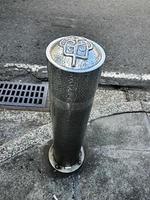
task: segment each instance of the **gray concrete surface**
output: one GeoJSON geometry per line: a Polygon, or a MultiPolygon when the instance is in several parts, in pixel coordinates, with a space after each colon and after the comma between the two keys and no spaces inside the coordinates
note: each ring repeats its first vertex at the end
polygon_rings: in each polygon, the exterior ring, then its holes
{"type": "MultiPolygon", "coordinates": [[[[18,110],[20,108],[16,108],[17,110],[6,110],[1,108],[0,113],[0,130],[1,134],[0,137],[0,161],[6,160],[12,156],[17,154],[28,148],[32,147],[36,143],[40,143],[40,145],[43,140],[47,141],[47,138],[51,137],[51,118],[49,112],[29,111],[26,110],[27,108],[23,111],[18,110]]],[[[97,89],[90,117],[89,122],[99,118],[113,115],[125,113],[140,112],[150,112],[149,107],[149,101],[145,102],[144,101],[148,94],[148,91],[143,91],[142,95],[137,95],[134,99],[130,96],[131,90],[128,95],[127,91],[112,89],[114,88],[104,88],[102,87],[97,89]]],[[[137,90],[132,90],[132,94],[138,94],[137,90]]],[[[49,110],[47,106],[47,111],[49,110]]]]}
{"type": "MultiPolygon", "coordinates": [[[[106,51],[107,59],[103,71],[112,72],[110,71],[128,74],[136,74],[140,76],[142,74],[150,74],[150,70],[149,66],[150,60],[150,46],[149,48],[150,39],[149,35],[150,29],[149,11],[150,7],[150,2],[146,0],[141,1],[137,0],[130,1],[130,0],[125,1],[121,0],[109,0],[105,1],[99,0],[89,1],[80,0],[70,1],[58,0],[54,1],[42,0],[44,1],[36,0],[7,0],[9,1],[0,0],[0,26],[1,24],[0,35],[1,42],[0,49],[0,63],[14,62],[45,65],[47,64],[45,53],[45,49],[49,42],[58,37],[71,34],[84,36],[96,41],[102,45],[106,51]]],[[[120,84],[126,85],[130,80],[126,80],[120,80],[120,84]]],[[[130,81],[135,85],[136,80],[130,81]]],[[[112,82],[112,78],[105,81],[112,82]]]]}
{"type": "Polygon", "coordinates": [[[86,158],[84,165],[80,171],[74,174],[65,176],[57,173],[50,167],[47,157],[49,144],[44,140],[42,144],[37,144],[6,161],[1,163],[0,168],[0,192],[2,200],[42,200],[53,199],[54,193],[59,200],[92,200],[105,199],[114,200],[118,199],[119,200],[129,199],[136,200],[148,200],[150,195],[150,188],[149,184],[150,178],[149,170],[150,160],[150,123],[146,114],[142,113],[127,113],[125,114],[106,117],[95,120],[89,124],[87,131],[85,140],[86,158]]]}
{"type": "Polygon", "coordinates": [[[150,125],[147,117],[145,114],[133,113],[127,114],[117,115],[96,120],[91,124],[91,129],[89,133],[87,138],[88,146],[88,154],[87,165],[84,169],[78,180],[78,185],[77,187],[80,192],[80,199],[90,199],[94,200],[101,199],[113,199],[122,200],[126,199],[143,200],[148,200],[150,195],[150,188],[148,183],[150,179],[149,168],[148,170],[150,154],[149,150],[150,134],[150,125]]]}
{"type": "Polygon", "coordinates": [[[78,172],[71,175],[61,175],[51,168],[48,161],[48,150],[53,137],[51,119],[49,113],[45,112],[26,111],[0,110],[0,125],[2,134],[0,136],[0,200],[41,200],[54,199],[53,194],[60,200],[96,200],[100,199],[115,200],[150,200],[150,185],[149,187],[150,178],[149,168],[150,162],[150,115],[148,110],[149,106],[148,91],[143,92],[141,96],[140,91],[134,90],[118,90],[111,88],[99,88],[96,93],[93,107],[87,129],[84,144],[86,152],[86,159],[84,165],[78,172]]]}

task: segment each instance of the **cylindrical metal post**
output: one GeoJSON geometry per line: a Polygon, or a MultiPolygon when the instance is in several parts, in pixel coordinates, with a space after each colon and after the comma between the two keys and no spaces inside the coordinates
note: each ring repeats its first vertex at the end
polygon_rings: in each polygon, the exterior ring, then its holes
{"type": "Polygon", "coordinates": [[[64,173],[68,173],[72,172],[76,170],[82,165],[84,158],[84,151],[82,145],[83,140],[89,116],[91,109],[99,75],[100,67],[103,63],[105,59],[105,54],[102,48],[96,43],[83,37],[71,36],[56,39],[48,45],[46,52],[47,57],[49,61],[48,65],[48,69],[49,87],[51,111],[53,127],[53,137],[54,135],[53,144],[49,151],[49,159],[52,166],[57,170],[64,173]]]}

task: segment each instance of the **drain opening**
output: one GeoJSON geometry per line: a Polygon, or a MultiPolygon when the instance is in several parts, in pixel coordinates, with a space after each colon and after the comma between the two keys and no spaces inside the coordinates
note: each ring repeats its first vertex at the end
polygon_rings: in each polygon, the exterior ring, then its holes
{"type": "Polygon", "coordinates": [[[22,83],[4,82],[0,82],[0,105],[17,106],[29,107],[27,106],[36,107],[45,107],[46,103],[48,88],[47,84],[36,84],[22,83]]]}

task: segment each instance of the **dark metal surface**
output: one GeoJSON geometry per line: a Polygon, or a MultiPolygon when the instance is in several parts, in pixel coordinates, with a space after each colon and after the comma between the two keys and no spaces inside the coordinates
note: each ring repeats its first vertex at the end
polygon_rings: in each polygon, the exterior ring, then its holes
{"type": "Polygon", "coordinates": [[[51,59],[47,58],[51,61],[54,57],[55,62],[52,61],[53,64],[49,63],[48,66],[49,90],[50,97],[52,118],[53,126],[53,134],[54,138],[53,145],[53,150],[51,146],[49,157],[51,164],[57,163],[56,169],[59,171],[68,173],[69,172],[64,170],[70,166],[70,172],[77,169],[73,167],[79,164],[78,168],[82,165],[80,158],[83,156],[80,156],[82,147],[83,140],[85,133],[88,120],[92,105],[95,92],[97,87],[99,74],[101,65],[106,56],[98,58],[98,55],[104,54],[104,52],[98,51],[97,47],[94,42],[91,46],[82,38],[83,47],[79,42],[81,38],[71,36],[71,39],[66,38],[61,39],[61,42],[57,40],[60,45],[62,49],[54,43],[54,48],[52,44],[51,49],[47,48],[47,55],[53,51],[51,59]],[[69,47],[65,47],[65,53],[64,51],[64,47],[62,44],[66,40],[69,41],[69,47]],[[77,55],[80,49],[81,50],[80,55],[81,56],[77,55]],[[82,57],[83,53],[88,54],[82,57]],[[65,63],[64,66],[61,66],[62,63],[65,63]],[[93,53],[89,52],[93,50],[93,53]],[[92,65],[94,61],[95,65],[92,65]],[[53,156],[50,156],[53,152],[53,156]],[[95,59],[94,55],[97,56],[95,59]],[[88,49],[88,44],[90,47],[88,49]],[[79,65],[82,64],[82,67],[79,65]]]}
{"type": "Polygon", "coordinates": [[[0,105],[5,106],[10,106],[29,107],[45,107],[47,95],[48,88],[47,84],[38,84],[22,83],[6,82],[2,82],[1,80],[0,85],[0,105]]]}
{"type": "Polygon", "coordinates": [[[51,66],[51,78],[50,83],[51,101],[52,105],[51,107],[52,111],[52,115],[54,135],[54,152],[55,158],[59,164],[63,166],[67,163],[73,164],[78,161],[78,156],[82,143],[86,127],[90,112],[93,100],[93,97],[96,89],[98,76],[98,70],[89,73],[77,74],[69,73],[56,68],[51,66]]]}

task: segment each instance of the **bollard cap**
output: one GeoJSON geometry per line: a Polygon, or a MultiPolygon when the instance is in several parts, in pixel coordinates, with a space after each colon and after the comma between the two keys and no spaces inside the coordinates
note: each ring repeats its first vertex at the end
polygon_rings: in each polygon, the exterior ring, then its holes
{"type": "Polygon", "coordinates": [[[92,71],[98,68],[104,63],[105,59],[105,53],[102,47],[93,41],[90,40],[83,37],[75,36],[69,36],[65,37],[59,38],[49,44],[46,50],[46,55],[49,61],[56,67],[69,72],[81,73],[88,72],[92,71]]]}

